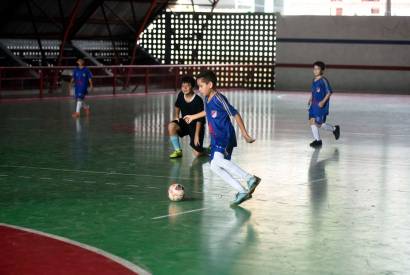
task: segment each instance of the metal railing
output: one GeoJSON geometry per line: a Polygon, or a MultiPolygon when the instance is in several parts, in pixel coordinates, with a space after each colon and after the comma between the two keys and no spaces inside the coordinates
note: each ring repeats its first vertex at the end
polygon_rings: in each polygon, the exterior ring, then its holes
{"type": "MultiPolygon", "coordinates": [[[[113,95],[120,91],[134,92],[142,87],[144,93],[148,93],[150,89],[179,89],[179,77],[184,74],[189,74],[196,75],[201,71],[207,69],[214,70],[218,76],[219,87],[273,89],[274,80],[273,75],[274,65],[263,65],[213,64],[205,65],[156,65],[92,66],[88,67],[93,75],[94,87],[103,87],[106,92],[110,90],[113,95]]],[[[9,95],[13,95],[13,91],[24,90],[29,90],[34,91],[35,96],[42,97],[55,94],[62,89],[64,83],[68,83],[71,78],[71,73],[74,67],[65,66],[45,67],[0,67],[0,96],[5,96],[3,92],[7,91],[9,95]]]]}

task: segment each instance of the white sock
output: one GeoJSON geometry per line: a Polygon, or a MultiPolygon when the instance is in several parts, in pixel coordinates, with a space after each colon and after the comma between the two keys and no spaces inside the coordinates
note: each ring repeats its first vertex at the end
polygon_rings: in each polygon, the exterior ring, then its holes
{"type": "Polygon", "coordinates": [[[235,175],[242,179],[242,178],[246,178],[250,175],[244,171],[236,165],[230,161],[224,159],[223,154],[219,152],[215,152],[213,160],[211,162],[211,170],[217,174],[226,182],[239,192],[243,193],[247,192],[245,188],[235,179],[234,179],[232,175],[235,175]]]}
{"type": "Polygon", "coordinates": [[[321,125],[321,129],[325,129],[324,130],[333,132],[335,129],[335,127],[329,124],[324,123],[321,125]]]}
{"type": "Polygon", "coordinates": [[[311,128],[314,139],[318,141],[320,140],[319,130],[317,126],[314,124],[315,125],[311,125],[311,128]]]}
{"type": "Polygon", "coordinates": [[[82,105],[82,101],[81,100],[77,100],[76,108],[76,112],[79,113],[81,109],[82,105]]]}

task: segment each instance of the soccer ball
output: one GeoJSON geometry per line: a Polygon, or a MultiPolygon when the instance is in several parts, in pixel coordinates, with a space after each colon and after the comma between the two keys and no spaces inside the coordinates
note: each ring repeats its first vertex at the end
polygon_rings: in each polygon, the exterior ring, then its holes
{"type": "Polygon", "coordinates": [[[168,190],[168,196],[171,201],[181,201],[184,197],[184,186],[180,184],[176,183],[172,183],[174,184],[171,184],[168,190]]]}

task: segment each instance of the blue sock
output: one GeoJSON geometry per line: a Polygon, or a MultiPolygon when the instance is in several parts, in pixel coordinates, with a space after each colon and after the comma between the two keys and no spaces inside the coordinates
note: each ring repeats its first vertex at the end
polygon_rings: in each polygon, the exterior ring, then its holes
{"type": "Polygon", "coordinates": [[[173,146],[175,150],[181,150],[181,147],[179,141],[179,137],[175,135],[173,136],[171,136],[170,139],[173,146]]]}

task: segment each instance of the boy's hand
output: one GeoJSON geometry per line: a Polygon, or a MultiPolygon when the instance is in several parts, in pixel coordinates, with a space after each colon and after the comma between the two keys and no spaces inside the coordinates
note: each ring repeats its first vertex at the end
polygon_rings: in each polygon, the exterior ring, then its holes
{"type": "Polygon", "coordinates": [[[194,119],[193,115],[185,115],[187,116],[183,116],[185,117],[183,118],[187,124],[190,124],[194,119]]]}
{"type": "Polygon", "coordinates": [[[322,107],[326,104],[322,101],[320,101],[318,105],[319,105],[320,108],[324,108],[322,107]]]}
{"type": "Polygon", "coordinates": [[[252,143],[256,141],[257,140],[248,135],[247,135],[245,136],[244,137],[247,143],[252,143]]]}
{"type": "Polygon", "coordinates": [[[195,135],[194,139],[194,143],[196,146],[200,146],[199,136],[195,135]]]}

